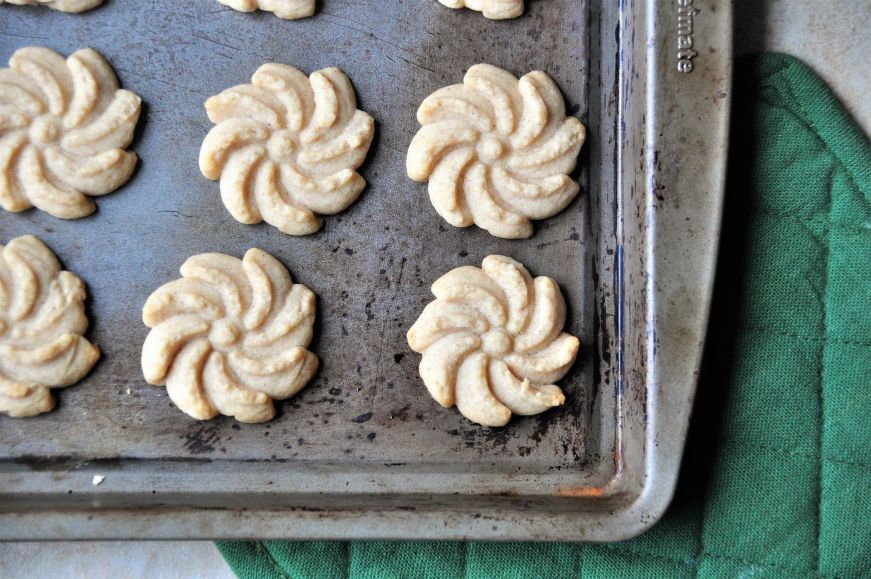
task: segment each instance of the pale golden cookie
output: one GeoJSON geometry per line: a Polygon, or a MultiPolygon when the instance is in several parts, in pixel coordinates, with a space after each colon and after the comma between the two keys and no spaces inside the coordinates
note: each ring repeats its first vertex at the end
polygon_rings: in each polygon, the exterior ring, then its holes
{"type": "Polygon", "coordinates": [[[6,3],[14,5],[36,5],[45,6],[59,11],[73,13],[82,12],[96,7],[102,4],[103,0],[0,0],[0,4],[6,3]]]}
{"type": "Polygon", "coordinates": [[[568,175],[574,170],[578,154],[585,138],[585,128],[578,119],[566,116],[564,99],[554,82],[542,71],[531,72],[518,80],[508,72],[490,65],[478,64],[469,69],[462,84],[442,88],[425,99],[418,110],[417,117],[422,127],[412,140],[407,157],[407,173],[414,181],[428,181],[430,199],[438,214],[455,227],[466,227],[474,224],[501,238],[527,238],[533,234],[532,219],[543,219],[561,212],[579,192],[579,185],[568,175]]]}
{"type": "Polygon", "coordinates": [[[504,426],[513,414],[533,415],[563,404],[565,399],[561,389],[553,384],[564,376],[575,361],[580,344],[576,337],[562,331],[565,323],[566,311],[562,295],[555,281],[547,277],[532,278],[521,264],[507,257],[492,255],[483,260],[483,269],[471,266],[458,267],[443,276],[431,286],[436,300],[428,304],[407,335],[409,346],[423,356],[418,370],[430,394],[444,407],[456,406],[467,419],[485,426],[504,426]]]}
{"type": "Polygon", "coordinates": [[[140,114],[141,102],[138,96],[127,90],[119,89],[117,78],[108,63],[91,48],[79,50],[66,59],[48,48],[30,47],[17,50],[10,60],[10,68],[0,70],[0,207],[8,211],[19,212],[34,206],[58,218],[70,219],[86,216],[96,209],[91,197],[110,193],[128,181],[137,163],[136,154],[124,150],[130,143],[140,114]]]}
{"type": "Polygon", "coordinates": [[[220,414],[231,416],[242,422],[255,423],[271,420],[275,414],[273,401],[292,397],[304,387],[318,369],[318,358],[306,349],[311,340],[316,310],[315,296],[306,286],[293,283],[287,270],[278,260],[258,249],[250,249],[242,260],[224,254],[210,253],[192,256],[181,267],[182,278],[163,285],[148,298],[143,310],[143,321],[151,329],[143,346],[142,367],[146,381],[155,385],[166,385],[170,398],[183,412],[198,420],[209,419],[220,414]]]}
{"type": "Polygon", "coordinates": [[[316,0],[217,0],[222,4],[239,11],[246,12],[252,12],[258,9],[274,13],[278,17],[284,19],[298,19],[312,16],[315,12],[316,4],[316,0]]]}
{"type": "Polygon", "coordinates": [[[4,247],[0,245],[0,412],[16,417],[32,416],[50,411],[55,402],[49,390],[74,384],[88,373],[100,356],[99,350],[82,336],[88,326],[83,304],[87,294],[83,282],[71,272],[63,271],[53,253],[37,237],[26,235],[14,239],[4,247]]]}
{"type": "Polygon", "coordinates": [[[303,235],[315,232],[322,226],[321,214],[331,215],[342,211],[357,199],[367,183],[356,170],[364,161],[374,134],[374,121],[370,115],[357,109],[354,89],[346,75],[335,67],[315,72],[309,77],[294,67],[280,64],[265,64],[256,71],[250,84],[236,86],[208,99],[205,104],[209,119],[217,125],[206,136],[201,148],[199,163],[203,176],[213,180],[220,179],[221,198],[233,217],[243,223],[252,224],[264,221],[291,235],[303,235]]]}
{"type": "Polygon", "coordinates": [[[524,4],[523,0],[437,0],[442,4],[450,8],[467,8],[481,12],[486,18],[493,19],[509,19],[518,17],[523,14],[524,8],[524,4]]]}

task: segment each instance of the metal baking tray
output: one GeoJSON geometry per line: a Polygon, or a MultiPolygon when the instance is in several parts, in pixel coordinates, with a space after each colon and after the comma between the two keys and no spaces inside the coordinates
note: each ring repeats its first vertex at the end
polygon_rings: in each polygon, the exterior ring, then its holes
{"type": "Polygon", "coordinates": [[[38,211],[0,215],[0,243],[27,232],[40,236],[89,287],[90,339],[102,348],[104,358],[83,382],[60,392],[56,411],[28,420],[0,417],[0,539],[232,538],[383,538],[611,541],[641,533],[661,516],[673,494],[687,427],[707,320],[719,234],[731,72],[731,3],[723,0],[529,0],[526,15],[514,21],[490,22],[474,12],[449,10],[432,0],[323,0],[314,18],[288,23],[265,13],[239,14],[208,0],[108,0],[101,8],[75,16],[29,7],[0,7],[0,58],[4,63],[18,47],[43,44],[66,54],[91,45],[111,61],[124,86],[139,94],[146,104],[134,146],[141,165],[127,186],[99,200],[96,214],[77,221],[60,221],[38,211]],[[282,259],[296,278],[320,295],[314,349],[323,365],[313,382],[265,425],[240,425],[228,417],[197,423],[172,406],[164,389],[145,384],[138,364],[145,333],[140,308],[151,291],[173,277],[188,255],[213,250],[238,256],[258,246],[282,259]],[[537,68],[549,72],[564,92],[569,110],[588,124],[588,137],[577,173],[583,192],[562,214],[538,224],[533,238],[521,241],[497,240],[482,230],[448,227],[430,207],[424,187],[404,176],[405,151],[417,127],[415,109],[435,89],[461,81],[466,68],[485,61],[521,75],[537,68]],[[207,96],[248,80],[260,63],[291,63],[307,72],[338,64],[354,82],[361,107],[377,119],[377,135],[362,173],[370,184],[360,200],[313,236],[287,237],[271,227],[235,223],[220,202],[218,186],[199,175],[196,154],[210,125],[202,105],[207,96]],[[498,429],[480,428],[430,399],[417,375],[418,360],[403,338],[429,297],[429,286],[439,275],[462,264],[478,264],[491,252],[515,257],[536,274],[557,279],[569,306],[568,330],[582,338],[582,354],[563,384],[566,406],[498,429]],[[99,487],[91,484],[93,474],[107,477],[99,487]]]}

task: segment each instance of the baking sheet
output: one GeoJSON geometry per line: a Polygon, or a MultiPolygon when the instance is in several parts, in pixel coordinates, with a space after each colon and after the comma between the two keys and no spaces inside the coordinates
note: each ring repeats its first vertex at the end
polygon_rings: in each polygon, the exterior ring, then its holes
{"type": "Polygon", "coordinates": [[[87,45],[101,52],[115,68],[123,87],[140,94],[145,105],[133,148],[142,160],[129,184],[98,201],[98,211],[88,218],[62,222],[34,209],[22,214],[0,213],[2,243],[27,232],[39,236],[88,287],[89,338],[101,348],[104,357],[86,380],[59,393],[56,411],[26,421],[0,417],[0,457],[13,460],[186,459],[273,461],[278,475],[301,463],[444,465],[463,471],[538,473],[584,466],[592,375],[591,350],[593,335],[587,170],[577,170],[582,194],[560,215],[539,223],[531,240],[498,240],[479,228],[455,229],[439,218],[428,201],[425,184],[412,183],[405,175],[405,151],[418,126],[414,114],[420,102],[437,88],[460,82],[467,67],[485,61],[520,75],[537,68],[548,72],[563,90],[569,111],[587,122],[587,0],[530,1],[526,16],[512,22],[490,22],[473,12],[449,10],[430,0],[325,0],[314,18],[289,23],[266,13],[240,14],[209,0],[108,0],[102,8],[76,16],[42,9],[3,7],[0,17],[0,57],[5,63],[17,47],[45,45],[66,55],[87,45]],[[217,251],[241,257],[250,246],[266,250],[287,265],[295,280],[309,286],[319,297],[315,339],[311,347],[323,362],[317,376],[299,396],[278,405],[279,417],[265,425],[241,425],[224,416],[204,423],[192,420],[172,406],[164,389],[145,384],[139,365],[141,345],[147,333],[139,312],[150,292],[178,275],[178,268],[190,254],[217,251]],[[211,125],[202,106],[205,98],[244,81],[264,62],[290,63],[308,73],[329,66],[340,66],[355,84],[359,106],[377,119],[377,135],[361,173],[370,182],[362,197],[343,214],[326,218],[324,230],[307,237],[288,237],[267,224],[248,226],[234,222],[221,203],[217,184],[199,175],[198,148],[211,125]],[[578,364],[562,382],[567,405],[538,417],[514,419],[508,428],[487,429],[471,424],[454,409],[445,411],[429,396],[417,375],[418,356],[408,349],[404,334],[431,298],[429,283],[456,266],[479,263],[493,252],[519,259],[534,275],[551,275],[560,284],[569,308],[567,330],[582,339],[578,364]]]}
{"type": "Polygon", "coordinates": [[[86,383],[71,390],[56,414],[23,424],[0,417],[0,540],[155,538],[376,539],[380,538],[611,541],[630,538],[661,518],[674,492],[704,343],[718,245],[728,134],[732,54],[731,0],[696,0],[692,2],[531,0],[523,19],[500,23],[439,7],[434,1],[322,2],[315,20],[284,24],[268,15],[239,15],[204,0],[188,3],[109,0],[104,7],[77,20],[45,11],[7,7],[0,20],[0,51],[39,41],[69,53],[85,41],[106,52],[127,84],[150,102],[136,148],[146,158],[132,184],[104,200],[97,215],[80,223],[59,222],[38,213],[0,217],[0,234],[40,233],[68,265],[93,285],[93,337],[109,354],[86,383]],[[322,294],[315,349],[326,361],[317,381],[267,426],[247,427],[223,419],[196,424],[171,407],[162,390],[143,385],[138,373],[139,344],[146,334],[137,312],[150,290],[172,277],[187,253],[216,250],[239,254],[255,243],[279,256],[303,282],[322,294]],[[541,225],[532,241],[499,241],[478,230],[456,231],[440,223],[426,203],[424,188],[404,178],[403,150],[417,128],[412,116],[418,102],[436,88],[459,81],[466,66],[485,58],[518,74],[537,67],[550,71],[590,130],[577,177],[587,190],[567,211],[541,225]],[[289,239],[267,227],[241,227],[217,203],[217,187],[201,180],[194,159],[208,126],[196,100],[247,79],[263,57],[278,60],[276,53],[288,54],[306,71],[340,62],[356,83],[362,106],[380,121],[365,175],[373,185],[360,201],[315,237],[289,239]],[[569,303],[569,327],[584,343],[579,363],[565,381],[568,407],[497,430],[482,430],[435,406],[416,379],[416,359],[404,346],[403,332],[430,298],[426,286],[442,272],[495,251],[508,254],[560,282],[569,303]],[[92,475],[107,475],[100,486],[91,485],[92,475]]]}

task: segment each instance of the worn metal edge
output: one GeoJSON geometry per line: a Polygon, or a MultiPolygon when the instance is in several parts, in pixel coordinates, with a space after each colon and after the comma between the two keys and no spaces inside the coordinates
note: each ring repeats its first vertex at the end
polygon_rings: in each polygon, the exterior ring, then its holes
{"type": "MultiPolygon", "coordinates": [[[[638,499],[615,518],[622,520],[621,540],[646,531],[663,517],[675,493],[696,389],[710,313],[722,221],[731,105],[733,50],[733,0],[676,0],[668,3],[646,0],[634,7],[645,14],[644,46],[636,46],[637,62],[646,65],[644,99],[632,99],[645,105],[641,121],[646,133],[640,143],[641,163],[624,162],[624,172],[642,166],[645,170],[635,172],[633,186],[643,194],[644,208],[638,213],[625,212],[626,227],[640,227],[647,233],[640,269],[644,276],[645,324],[626,325],[625,344],[635,343],[645,356],[644,392],[646,433],[643,437],[646,479],[638,499]]],[[[622,433],[627,441],[640,440],[629,432],[631,422],[622,433]]],[[[626,457],[639,457],[637,450],[623,452],[626,457]]]]}

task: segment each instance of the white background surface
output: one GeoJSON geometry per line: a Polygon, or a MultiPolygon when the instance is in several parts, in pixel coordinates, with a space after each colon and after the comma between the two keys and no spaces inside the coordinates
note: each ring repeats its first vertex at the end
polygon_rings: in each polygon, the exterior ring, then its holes
{"type": "MultiPolygon", "coordinates": [[[[867,0],[736,0],[736,49],[738,54],[767,50],[781,51],[800,57],[828,82],[867,133],[871,133],[871,6],[867,0]]],[[[211,542],[181,542],[0,543],[0,578],[7,579],[55,577],[99,579],[168,578],[183,577],[188,578],[229,579],[234,577],[211,542]]]]}

